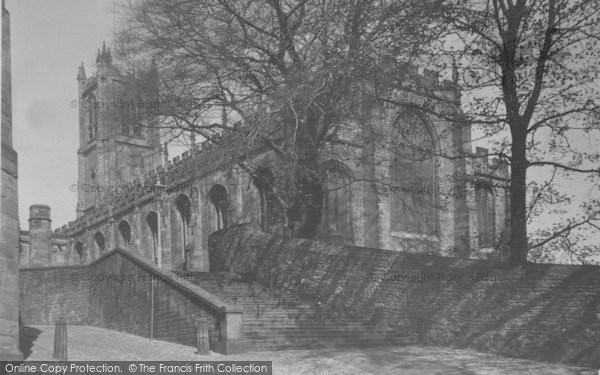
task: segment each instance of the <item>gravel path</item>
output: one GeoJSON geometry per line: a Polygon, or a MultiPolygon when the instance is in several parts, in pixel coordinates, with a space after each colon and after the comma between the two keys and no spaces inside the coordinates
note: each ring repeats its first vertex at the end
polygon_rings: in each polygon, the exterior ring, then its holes
{"type": "MultiPolygon", "coordinates": [[[[457,350],[448,348],[412,346],[358,349],[296,350],[248,353],[231,356],[225,356],[214,353],[208,356],[197,356],[194,348],[177,344],[163,342],[99,328],[83,326],[68,326],[69,360],[185,360],[189,361],[210,360],[262,360],[273,361],[274,374],[299,375],[365,375],[373,374],[382,375],[504,375],[508,374],[547,375],[596,375],[599,371],[509,358],[466,350],[457,350]]],[[[51,360],[52,356],[54,327],[50,326],[25,327],[22,344],[27,360],[51,360]]]]}

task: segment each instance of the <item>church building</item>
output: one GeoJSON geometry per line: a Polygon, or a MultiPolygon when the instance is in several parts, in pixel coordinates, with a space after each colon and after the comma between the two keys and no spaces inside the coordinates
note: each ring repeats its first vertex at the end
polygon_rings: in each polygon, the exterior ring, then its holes
{"type": "MultiPolygon", "coordinates": [[[[163,269],[208,271],[208,237],[212,232],[235,224],[252,223],[260,230],[284,234],[282,213],[272,191],[264,182],[276,175],[275,156],[257,146],[247,161],[262,178],[253,178],[230,157],[226,145],[235,144],[244,133],[244,124],[233,124],[216,139],[193,145],[182,155],[169,159],[160,130],[160,117],[135,103],[158,103],[158,73],[155,65],[134,79],[122,74],[113,62],[110,50],[104,46],[98,51],[96,72],[88,78],[82,63],[77,74],[80,106],[76,220],[52,231],[50,206],[32,205],[28,231],[21,231],[20,262],[22,267],[83,264],[93,262],[111,249],[119,247],[142,255],[163,269]]],[[[396,93],[400,99],[409,100],[418,105],[401,109],[382,103],[364,105],[364,115],[341,123],[335,141],[326,145],[321,154],[325,185],[322,217],[317,236],[320,240],[366,247],[463,257],[503,258],[502,248],[508,237],[508,166],[497,159],[489,160],[485,148],[472,149],[471,130],[460,111],[460,90],[454,82],[440,79],[435,72],[427,70],[418,75],[419,85],[400,83],[396,93]],[[446,116],[437,116],[418,109],[431,97],[442,98],[429,105],[446,116]]]]}

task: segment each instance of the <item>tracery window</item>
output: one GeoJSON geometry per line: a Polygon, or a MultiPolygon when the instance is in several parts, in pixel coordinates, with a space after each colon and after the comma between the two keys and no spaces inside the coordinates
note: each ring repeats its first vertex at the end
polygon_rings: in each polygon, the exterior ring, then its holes
{"type": "Polygon", "coordinates": [[[217,184],[210,189],[208,194],[209,198],[215,209],[215,224],[217,230],[223,229],[227,227],[228,223],[228,202],[227,191],[223,185],[217,184]]]}
{"type": "Polygon", "coordinates": [[[350,175],[346,168],[341,163],[335,162],[330,162],[326,168],[325,185],[327,190],[324,199],[324,218],[326,226],[330,235],[350,240],[352,240],[352,226],[351,215],[352,211],[351,190],[351,180],[350,175]]]}
{"type": "Polygon", "coordinates": [[[392,148],[390,179],[391,230],[432,235],[437,232],[436,193],[436,165],[434,153],[435,143],[432,131],[420,117],[412,113],[403,116],[396,121],[391,142],[392,148]]]}
{"type": "Polygon", "coordinates": [[[475,185],[476,196],[477,214],[478,231],[479,247],[488,247],[493,246],[495,238],[495,201],[492,187],[489,183],[483,182],[477,182],[475,185]]]}
{"type": "Polygon", "coordinates": [[[96,138],[98,134],[98,115],[99,107],[98,103],[94,94],[90,94],[87,98],[88,114],[88,133],[90,141],[96,138]]]}

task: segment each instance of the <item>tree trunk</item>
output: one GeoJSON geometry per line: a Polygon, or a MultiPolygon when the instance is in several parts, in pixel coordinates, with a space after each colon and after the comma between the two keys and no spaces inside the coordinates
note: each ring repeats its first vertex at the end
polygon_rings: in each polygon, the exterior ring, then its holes
{"type": "Polygon", "coordinates": [[[510,214],[511,232],[509,255],[509,263],[514,265],[527,264],[527,248],[528,244],[527,239],[526,206],[526,173],[527,169],[526,148],[526,136],[525,132],[520,130],[526,128],[517,126],[518,131],[513,131],[511,166],[510,199],[511,210],[510,214]]]}
{"type": "MultiPolygon", "coordinates": [[[[322,218],[323,204],[323,172],[321,168],[319,157],[319,137],[316,133],[316,121],[306,121],[302,122],[298,128],[297,139],[293,145],[297,158],[297,168],[293,190],[292,204],[293,210],[287,214],[290,222],[296,222],[297,227],[292,230],[296,236],[310,239],[314,239],[318,233],[318,228],[322,218]]],[[[294,139],[293,135],[290,139],[294,139]]]]}
{"type": "Polygon", "coordinates": [[[301,199],[302,210],[301,217],[301,226],[297,236],[304,238],[314,239],[317,234],[318,228],[322,218],[323,198],[323,190],[322,181],[314,179],[308,179],[302,182],[301,185],[298,198],[301,199]]]}

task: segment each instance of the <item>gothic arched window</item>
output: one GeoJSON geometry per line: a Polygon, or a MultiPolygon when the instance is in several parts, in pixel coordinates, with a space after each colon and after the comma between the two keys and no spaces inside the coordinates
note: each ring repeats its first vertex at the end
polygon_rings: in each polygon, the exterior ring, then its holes
{"type": "Polygon", "coordinates": [[[104,235],[99,231],[95,233],[94,237],[94,241],[96,248],[97,254],[102,254],[104,253],[106,248],[105,239],[104,235]]]}
{"type": "Polygon", "coordinates": [[[96,138],[98,133],[98,117],[99,105],[94,94],[90,94],[87,99],[88,113],[88,128],[89,140],[92,140],[96,138]]]}
{"type": "Polygon", "coordinates": [[[125,247],[129,246],[129,245],[131,241],[131,227],[127,221],[121,221],[118,226],[119,234],[120,232],[122,242],[125,247]]]}
{"type": "Polygon", "coordinates": [[[223,185],[217,184],[212,186],[208,193],[209,198],[215,208],[216,214],[216,229],[218,230],[226,228],[228,223],[227,210],[228,212],[228,200],[226,188],[223,185]]]}
{"type": "Polygon", "coordinates": [[[125,136],[129,136],[130,130],[129,131],[130,127],[129,124],[127,120],[123,120],[121,123],[121,134],[125,136]]]}
{"type": "Polygon", "coordinates": [[[490,183],[478,181],[475,185],[477,212],[477,221],[478,233],[479,247],[489,247],[493,246],[495,238],[495,202],[493,189],[490,183]]]}
{"type": "Polygon", "coordinates": [[[87,256],[84,243],[80,241],[77,241],[74,246],[75,252],[75,259],[74,264],[83,264],[87,261],[87,256]]]}
{"type": "Polygon", "coordinates": [[[152,210],[146,217],[146,222],[150,231],[150,237],[152,249],[152,256],[155,264],[159,265],[158,242],[158,214],[152,210]]]}
{"type": "Polygon", "coordinates": [[[256,171],[253,182],[259,193],[260,205],[259,209],[261,226],[262,230],[267,231],[272,224],[280,222],[282,213],[282,209],[273,189],[275,182],[275,178],[271,170],[265,167],[259,167],[256,171]]]}
{"type": "Polygon", "coordinates": [[[325,221],[326,227],[330,235],[348,240],[352,240],[352,224],[351,215],[352,211],[351,196],[351,189],[350,185],[351,181],[350,174],[345,166],[338,162],[333,161],[328,163],[325,167],[326,174],[325,179],[326,193],[324,201],[324,213],[323,217],[325,221]]]}
{"type": "Polygon", "coordinates": [[[133,136],[136,137],[143,137],[142,126],[142,124],[141,123],[136,121],[133,125],[133,136]]]}
{"type": "Polygon", "coordinates": [[[436,192],[436,166],[434,154],[435,146],[435,139],[429,126],[417,115],[413,113],[408,113],[399,118],[395,124],[391,142],[392,154],[390,177],[391,230],[424,234],[437,234],[436,192]]]}

